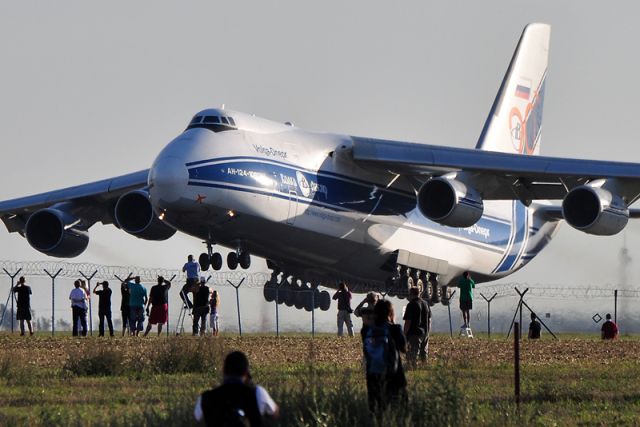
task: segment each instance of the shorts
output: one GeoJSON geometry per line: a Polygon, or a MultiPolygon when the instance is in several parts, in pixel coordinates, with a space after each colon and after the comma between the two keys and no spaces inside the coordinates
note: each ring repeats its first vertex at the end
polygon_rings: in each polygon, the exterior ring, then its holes
{"type": "Polygon", "coordinates": [[[167,322],[168,314],[168,304],[162,305],[152,305],[148,323],[153,325],[158,324],[163,324],[167,322]]]}
{"type": "Polygon", "coordinates": [[[461,298],[460,303],[460,309],[463,310],[472,310],[472,300],[462,300],[461,298]]]}
{"type": "Polygon", "coordinates": [[[127,308],[121,309],[122,321],[123,327],[124,325],[129,326],[129,324],[130,310],[128,306],[127,308]]]}
{"type": "Polygon", "coordinates": [[[29,307],[22,307],[18,306],[17,308],[16,315],[16,319],[19,320],[28,320],[28,321],[32,320],[31,312],[29,307]]]}

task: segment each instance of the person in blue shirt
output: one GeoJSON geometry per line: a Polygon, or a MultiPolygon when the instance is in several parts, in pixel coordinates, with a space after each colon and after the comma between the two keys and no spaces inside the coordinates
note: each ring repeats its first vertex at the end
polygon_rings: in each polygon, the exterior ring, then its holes
{"type": "Polygon", "coordinates": [[[134,283],[128,282],[127,285],[129,290],[130,326],[130,331],[131,335],[138,336],[140,332],[144,330],[144,319],[145,321],[144,307],[147,302],[147,290],[140,282],[140,277],[136,276],[134,279],[134,283]]]}

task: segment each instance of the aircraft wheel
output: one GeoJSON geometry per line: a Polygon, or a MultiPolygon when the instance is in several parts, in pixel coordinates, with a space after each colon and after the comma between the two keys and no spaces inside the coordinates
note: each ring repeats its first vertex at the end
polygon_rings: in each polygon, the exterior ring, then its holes
{"type": "Polygon", "coordinates": [[[315,309],[316,309],[320,308],[321,304],[321,293],[317,288],[313,290],[313,304],[315,309]]]}
{"type": "Polygon", "coordinates": [[[281,285],[277,291],[276,298],[276,302],[279,304],[283,304],[285,301],[285,297],[287,293],[288,295],[289,289],[284,286],[286,285],[281,285]]]}
{"type": "Polygon", "coordinates": [[[331,303],[331,297],[328,291],[322,291],[320,294],[320,309],[323,311],[328,311],[330,307],[331,303]]]}
{"type": "Polygon", "coordinates": [[[210,266],[210,262],[209,255],[206,253],[201,253],[198,260],[199,263],[202,271],[206,271],[208,270],[210,266]]]}
{"type": "Polygon", "coordinates": [[[222,256],[221,254],[216,252],[211,257],[211,265],[213,269],[217,271],[221,269],[223,263],[222,256]]]}
{"type": "Polygon", "coordinates": [[[288,288],[285,288],[284,297],[284,304],[289,307],[291,307],[295,304],[296,291],[290,287],[286,287],[288,288]]]}
{"type": "Polygon", "coordinates": [[[227,264],[229,268],[229,269],[234,270],[237,268],[238,264],[238,257],[236,252],[230,252],[227,257],[227,264]]]}
{"type": "Polygon", "coordinates": [[[297,309],[302,309],[306,307],[308,298],[310,302],[309,293],[309,289],[306,284],[302,283],[300,287],[296,287],[296,293],[295,300],[294,304],[297,309]]]}
{"type": "Polygon", "coordinates": [[[264,297],[267,302],[272,302],[275,300],[276,296],[275,286],[271,281],[267,281],[264,286],[264,290],[263,291],[264,297]]]}
{"type": "Polygon", "coordinates": [[[441,289],[439,285],[438,284],[437,280],[433,280],[431,281],[430,282],[430,287],[432,288],[432,292],[431,299],[434,304],[440,302],[441,298],[441,289]]]}
{"type": "Polygon", "coordinates": [[[250,252],[243,251],[238,258],[240,266],[243,268],[241,269],[246,269],[250,268],[251,262],[250,252]]]}

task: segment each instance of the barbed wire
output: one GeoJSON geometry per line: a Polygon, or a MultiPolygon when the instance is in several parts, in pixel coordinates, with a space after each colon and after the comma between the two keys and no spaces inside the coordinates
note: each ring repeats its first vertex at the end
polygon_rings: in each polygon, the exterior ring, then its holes
{"type": "MultiPolygon", "coordinates": [[[[122,279],[132,276],[139,276],[144,281],[155,281],[158,276],[162,276],[167,279],[175,276],[174,280],[181,281],[186,279],[185,273],[177,269],[131,266],[108,266],[91,263],[77,263],[53,261],[0,261],[0,268],[13,275],[20,269],[19,275],[30,276],[40,276],[49,277],[47,272],[53,275],[60,270],[59,277],[64,278],[82,278],[82,274],[89,277],[95,272],[94,280],[115,280],[116,276],[122,279]]],[[[230,285],[227,281],[237,284],[244,278],[243,287],[261,287],[270,279],[271,274],[267,272],[256,272],[226,271],[224,272],[206,272],[202,274],[207,277],[211,276],[210,283],[221,285],[230,285]]]]}
{"type": "MultiPolygon", "coordinates": [[[[158,276],[162,276],[168,279],[175,275],[174,281],[184,281],[186,277],[182,270],[152,267],[128,266],[108,266],[92,263],[80,263],[53,261],[18,261],[0,260],[0,268],[13,275],[20,269],[19,275],[42,277],[48,277],[47,272],[54,274],[60,270],[59,277],[64,278],[82,278],[82,274],[90,276],[95,272],[94,280],[114,280],[118,277],[125,280],[129,275],[140,276],[143,281],[155,281],[158,276]]],[[[616,285],[609,285],[605,287],[583,286],[542,283],[503,282],[493,284],[479,285],[475,291],[489,297],[496,293],[496,298],[511,297],[518,297],[515,287],[522,292],[529,287],[528,296],[558,298],[596,298],[611,297],[617,288],[619,297],[640,298],[640,290],[624,289],[628,286],[616,285]]],[[[220,271],[203,273],[207,277],[211,276],[210,283],[223,286],[231,286],[230,281],[235,285],[244,279],[242,288],[261,288],[271,277],[271,272],[220,271]]],[[[352,287],[353,291],[366,291],[370,289],[352,287]]]]}

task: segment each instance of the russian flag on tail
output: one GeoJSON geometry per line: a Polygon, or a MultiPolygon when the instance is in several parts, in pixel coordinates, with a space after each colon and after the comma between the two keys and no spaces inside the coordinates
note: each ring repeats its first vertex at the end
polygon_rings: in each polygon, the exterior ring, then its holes
{"type": "Polygon", "coordinates": [[[530,97],[530,87],[529,87],[522,85],[517,85],[516,87],[515,96],[519,97],[528,101],[530,97]]]}

